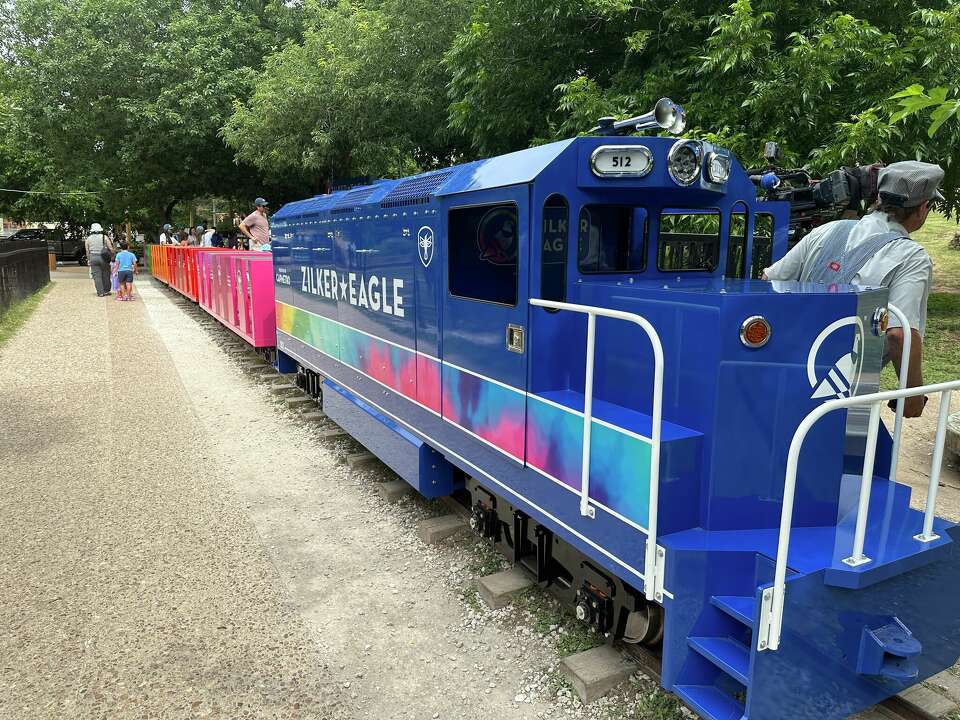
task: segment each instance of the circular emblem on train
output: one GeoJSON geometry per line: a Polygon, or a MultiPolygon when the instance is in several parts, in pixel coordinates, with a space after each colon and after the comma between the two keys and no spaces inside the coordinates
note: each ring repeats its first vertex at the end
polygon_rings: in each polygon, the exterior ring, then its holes
{"type": "MultiPolygon", "coordinates": [[[[806,365],[808,381],[813,391],[810,399],[821,399],[825,400],[849,397],[856,394],[862,370],[863,360],[863,326],[859,317],[851,316],[836,321],[824,328],[815,340],[809,352],[806,365]],[[818,355],[824,342],[834,333],[850,325],[855,325],[855,335],[852,351],[833,361],[825,375],[818,376],[817,365],[818,355]]],[[[821,366],[826,365],[831,359],[826,358],[821,361],[821,366]]]]}
{"type": "Polygon", "coordinates": [[[417,239],[418,250],[421,261],[425,268],[429,266],[434,255],[435,240],[434,236],[434,232],[430,226],[423,226],[418,230],[417,239]]]}
{"type": "Polygon", "coordinates": [[[481,217],[478,229],[477,240],[481,258],[497,265],[512,264],[516,262],[517,252],[517,231],[516,212],[512,208],[498,207],[490,210],[481,217]]]}

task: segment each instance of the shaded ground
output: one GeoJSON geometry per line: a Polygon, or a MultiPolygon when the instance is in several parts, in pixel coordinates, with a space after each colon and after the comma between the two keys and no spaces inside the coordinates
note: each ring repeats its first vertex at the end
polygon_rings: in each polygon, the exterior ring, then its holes
{"type": "Polygon", "coordinates": [[[2,490],[0,498],[0,718],[126,717],[286,717],[331,718],[339,715],[325,666],[329,658],[306,629],[261,538],[221,476],[184,389],[158,336],[147,331],[143,305],[96,298],[91,281],[82,274],[57,273],[57,282],[27,325],[0,349],[0,393],[2,490]]]}

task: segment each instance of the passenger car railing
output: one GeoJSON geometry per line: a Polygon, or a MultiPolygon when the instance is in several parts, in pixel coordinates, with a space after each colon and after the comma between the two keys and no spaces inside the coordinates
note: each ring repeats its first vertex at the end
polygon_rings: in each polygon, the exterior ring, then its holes
{"type": "Polygon", "coordinates": [[[933,533],[934,513],[945,443],[946,427],[952,391],[960,388],[960,379],[948,382],[875,393],[827,401],[808,413],[795,431],[788,453],[775,573],[773,587],[765,589],[762,596],[760,618],[757,635],[757,649],[761,651],[779,649],[786,590],[785,584],[798,462],[801,448],[809,431],[820,418],[833,411],[860,405],[870,405],[871,409],[852,554],[842,562],[854,567],[872,562],[863,554],[881,405],[888,400],[940,392],[940,408],[922,530],[914,539],[921,543],[931,542],[939,537],[933,533]]]}
{"type": "Polygon", "coordinates": [[[644,571],[645,596],[649,601],[655,599],[659,564],[656,552],[660,446],[662,413],[663,377],[663,351],[659,335],[649,321],[637,314],[604,308],[531,298],[530,304],[538,307],[587,314],[586,364],[584,392],[583,443],[581,473],[580,511],[582,516],[595,517],[595,508],[589,504],[589,477],[596,325],[596,317],[601,316],[633,323],[641,327],[649,338],[654,354],[654,382],[651,422],[651,448],[649,490],[649,508],[644,571]]]}

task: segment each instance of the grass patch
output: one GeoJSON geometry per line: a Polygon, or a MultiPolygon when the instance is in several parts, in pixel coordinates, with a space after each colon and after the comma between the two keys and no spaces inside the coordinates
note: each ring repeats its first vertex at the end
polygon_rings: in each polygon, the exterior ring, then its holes
{"type": "Polygon", "coordinates": [[[532,587],[516,596],[513,603],[519,610],[528,612],[533,616],[534,630],[543,636],[555,631],[556,649],[561,658],[602,645],[605,640],[585,623],[577,620],[575,616],[552,597],[547,594],[539,587],[532,587]]]}
{"type": "Polygon", "coordinates": [[[486,576],[505,569],[507,566],[506,562],[502,555],[497,552],[489,542],[482,541],[475,543],[473,551],[473,560],[467,567],[468,572],[475,576],[480,577],[486,576]]]}
{"type": "Polygon", "coordinates": [[[683,712],[683,704],[674,696],[668,694],[649,683],[635,681],[634,685],[639,698],[636,702],[633,716],[645,720],[685,720],[686,717],[683,712]]]}
{"type": "MultiPolygon", "coordinates": [[[[960,294],[952,293],[931,293],[928,302],[928,312],[923,355],[924,383],[930,384],[954,380],[960,377],[960,294]]],[[[881,388],[885,390],[897,388],[897,379],[892,363],[882,370],[881,388]]]]}
{"type": "Polygon", "coordinates": [[[481,611],[484,607],[482,601],[476,588],[470,587],[462,591],[461,598],[467,606],[475,611],[481,611]]]}
{"type": "Polygon", "coordinates": [[[911,237],[926,249],[934,264],[934,283],[933,292],[960,292],[960,250],[951,250],[948,246],[955,233],[960,232],[960,226],[954,219],[950,219],[942,215],[931,213],[921,229],[911,234],[911,237]]]}
{"type": "Polygon", "coordinates": [[[24,324],[39,305],[44,297],[53,285],[52,281],[29,297],[13,304],[6,312],[0,315],[0,346],[10,339],[19,328],[24,324]]]}

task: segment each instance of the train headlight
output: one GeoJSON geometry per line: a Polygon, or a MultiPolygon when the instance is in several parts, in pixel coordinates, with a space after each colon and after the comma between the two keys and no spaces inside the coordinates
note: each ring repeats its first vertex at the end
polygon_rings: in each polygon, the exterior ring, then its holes
{"type": "Polygon", "coordinates": [[[699,142],[692,140],[680,140],[673,145],[668,156],[668,172],[672,179],[679,185],[686,186],[690,185],[696,181],[700,175],[702,162],[703,151],[702,146],[699,142]]]}
{"type": "Polygon", "coordinates": [[[714,152],[710,152],[707,157],[706,167],[708,180],[713,183],[722,184],[728,180],[731,169],[731,159],[729,155],[714,152]]]}
{"type": "Polygon", "coordinates": [[[742,343],[747,347],[752,349],[761,348],[769,342],[772,332],[769,322],[763,316],[752,316],[744,320],[740,329],[740,338],[742,343]]]}

